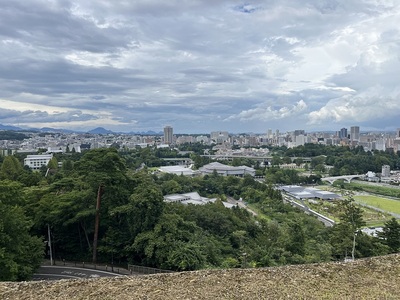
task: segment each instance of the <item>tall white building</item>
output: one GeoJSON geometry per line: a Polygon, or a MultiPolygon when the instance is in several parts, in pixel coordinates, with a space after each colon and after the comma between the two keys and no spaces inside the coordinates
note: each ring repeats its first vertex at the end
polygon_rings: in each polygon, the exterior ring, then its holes
{"type": "Polygon", "coordinates": [[[358,126],[352,126],[350,129],[350,140],[353,141],[359,141],[360,137],[360,127],[358,126]]]}
{"type": "Polygon", "coordinates": [[[272,137],[273,139],[272,129],[268,129],[267,134],[267,138],[271,139],[272,137]]]}
{"type": "Polygon", "coordinates": [[[164,143],[169,145],[173,143],[173,128],[170,126],[165,126],[164,129],[164,143]]]}
{"type": "Polygon", "coordinates": [[[383,139],[377,139],[375,143],[375,148],[376,150],[385,151],[386,149],[386,140],[382,138],[383,139]]]}
{"type": "Polygon", "coordinates": [[[383,165],[382,168],[382,175],[380,176],[385,177],[390,177],[390,166],[388,165],[383,165]]]}
{"type": "Polygon", "coordinates": [[[306,136],[305,136],[301,134],[299,136],[298,134],[295,138],[295,146],[303,146],[306,142],[306,136]]]}
{"type": "Polygon", "coordinates": [[[225,131],[219,131],[215,132],[211,132],[210,137],[213,140],[218,144],[221,144],[228,141],[229,139],[229,133],[225,131]]]}
{"type": "Polygon", "coordinates": [[[24,160],[24,165],[25,165],[34,170],[39,170],[43,165],[47,166],[53,156],[53,154],[43,154],[39,155],[27,155],[27,156],[24,160]]]}

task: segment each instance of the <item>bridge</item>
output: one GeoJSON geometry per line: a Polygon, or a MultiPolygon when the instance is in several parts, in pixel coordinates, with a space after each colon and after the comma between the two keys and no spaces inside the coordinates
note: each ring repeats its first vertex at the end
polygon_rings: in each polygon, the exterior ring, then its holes
{"type": "MultiPolygon", "coordinates": [[[[273,156],[265,155],[267,156],[244,155],[226,154],[222,154],[210,155],[206,154],[200,156],[204,157],[208,157],[215,160],[232,160],[235,158],[242,158],[249,159],[266,162],[267,160],[270,164],[273,160],[273,156]]],[[[312,159],[312,157],[290,157],[293,163],[297,158],[302,159],[303,163],[310,163],[312,159]]],[[[280,157],[281,159],[284,157],[280,157]]]]}
{"type": "Polygon", "coordinates": [[[348,183],[352,182],[350,181],[356,178],[360,178],[364,176],[365,175],[344,175],[342,176],[337,176],[327,177],[323,177],[322,176],[321,181],[325,181],[331,183],[329,184],[333,184],[334,181],[343,179],[348,183]]]}
{"type": "Polygon", "coordinates": [[[189,165],[194,163],[192,159],[187,157],[183,157],[179,158],[160,158],[163,160],[169,162],[171,162],[177,165],[189,165]]]}

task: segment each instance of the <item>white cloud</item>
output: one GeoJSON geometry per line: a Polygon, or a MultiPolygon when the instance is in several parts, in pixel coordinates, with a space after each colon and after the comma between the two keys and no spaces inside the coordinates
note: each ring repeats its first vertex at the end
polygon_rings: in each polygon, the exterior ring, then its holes
{"type": "Polygon", "coordinates": [[[236,115],[230,116],[226,120],[238,119],[241,121],[249,121],[253,120],[266,121],[272,120],[285,119],[298,115],[307,109],[307,104],[302,100],[301,100],[291,107],[285,106],[277,108],[271,106],[263,107],[259,107],[243,111],[236,115]]]}
{"type": "Polygon", "coordinates": [[[358,95],[347,95],[337,99],[330,100],[326,105],[315,111],[309,112],[309,120],[310,124],[319,124],[329,122],[344,123],[367,122],[368,120],[372,120],[389,118],[400,115],[400,91],[393,95],[382,93],[383,89],[382,87],[373,87],[358,95]]]}
{"type": "Polygon", "coordinates": [[[59,126],[89,126],[101,120],[112,128],[129,131],[139,128],[158,131],[167,123],[175,126],[175,132],[191,130],[195,132],[207,132],[224,128],[230,131],[257,131],[261,128],[270,126],[272,120],[283,130],[289,130],[300,125],[332,130],[332,121],[339,123],[371,121],[384,127],[394,126],[394,121],[382,117],[385,113],[398,114],[397,105],[400,85],[398,79],[400,44],[400,1],[350,0],[346,1],[314,0],[251,1],[247,2],[183,0],[118,1],[102,0],[94,2],[65,0],[61,1],[28,0],[24,1],[3,1],[0,16],[0,98],[9,102],[0,102],[0,123],[16,120],[34,125],[37,121],[29,121],[27,110],[33,111],[30,116],[46,116],[41,126],[48,122],[53,126],[57,125],[53,117],[61,112],[59,126]],[[308,115],[311,125],[303,123],[308,115]],[[384,103],[373,109],[377,102],[384,103]]]}

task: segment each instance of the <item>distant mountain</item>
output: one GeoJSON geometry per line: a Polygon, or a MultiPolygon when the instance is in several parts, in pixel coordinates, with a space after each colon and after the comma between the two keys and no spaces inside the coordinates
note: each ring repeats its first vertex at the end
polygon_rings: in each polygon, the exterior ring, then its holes
{"type": "Polygon", "coordinates": [[[148,131],[144,132],[128,132],[130,133],[122,132],[115,132],[111,130],[106,129],[102,127],[98,127],[93,129],[89,131],[64,129],[62,128],[53,128],[49,127],[37,128],[22,128],[10,125],[4,125],[0,124],[0,130],[18,131],[33,132],[39,132],[46,133],[44,132],[53,133],[78,133],[101,134],[115,134],[146,135],[150,135],[148,136],[155,135],[163,135],[163,132],[148,131]]]}
{"type": "Polygon", "coordinates": [[[80,131],[72,130],[71,130],[59,128],[57,128],[59,129],[55,128],[44,127],[40,129],[37,130],[41,132],[45,132],[62,133],[76,133],[80,131]]]}
{"type": "Polygon", "coordinates": [[[96,128],[91,130],[86,133],[95,134],[114,134],[114,132],[110,130],[108,130],[102,127],[98,127],[96,128]]]}
{"type": "Polygon", "coordinates": [[[19,131],[23,130],[22,128],[14,126],[8,125],[4,125],[0,124],[0,130],[6,130],[19,131]]]}

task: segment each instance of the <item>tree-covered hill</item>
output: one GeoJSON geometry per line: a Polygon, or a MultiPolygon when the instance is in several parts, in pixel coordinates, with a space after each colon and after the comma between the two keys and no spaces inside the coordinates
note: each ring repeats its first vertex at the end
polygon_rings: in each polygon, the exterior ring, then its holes
{"type": "Polygon", "coordinates": [[[0,167],[0,188],[2,192],[0,200],[0,264],[2,268],[2,280],[24,280],[30,277],[41,258],[50,257],[49,247],[43,248],[50,232],[52,244],[52,257],[60,259],[122,265],[134,264],[180,271],[218,268],[262,267],[341,260],[352,254],[357,258],[386,254],[394,251],[387,242],[386,235],[378,238],[365,235],[360,231],[363,221],[358,219],[359,212],[350,199],[341,206],[341,222],[332,228],[325,227],[320,221],[284,203],[280,192],[269,183],[261,183],[248,176],[243,178],[218,176],[214,174],[194,178],[172,175],[153,175],[147,168],[137,171],[134,165],[147,157],[141,152],[123,153],[112,148],[91,150],[81,154],[59,155],[38,173],[22,167],[21,162],[14,156],[6,157],[0,167]],[[165,203],[162,195],[196,191],[203,196],[219,198],[216,202],[202,206],[165,203]],[[261,213],[257,218],[241,208],[226,209],[222,203],[228,196],[257,206],[261,213]],[[127,163],[128,158],[134,160],[133,164],[127,163]],[[60,169],[57,162],[63,162],[60,169]]]}
{"type": "Polygon", "coordinates": [[[22,133],[21,133],[14,131],[8,130],[2,131],[4,130],[0,130],[0,140],[17,140],[21,141],[27,138],[28,138],[28,136],[22,133]]]}

